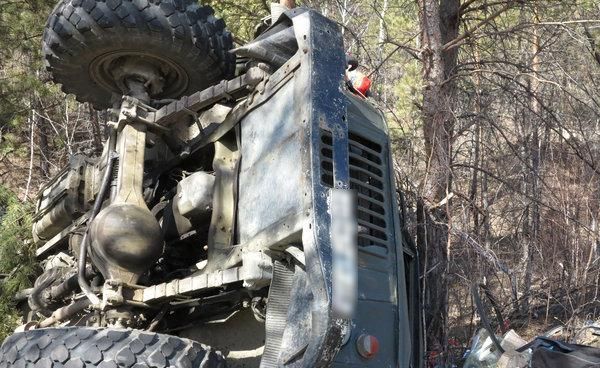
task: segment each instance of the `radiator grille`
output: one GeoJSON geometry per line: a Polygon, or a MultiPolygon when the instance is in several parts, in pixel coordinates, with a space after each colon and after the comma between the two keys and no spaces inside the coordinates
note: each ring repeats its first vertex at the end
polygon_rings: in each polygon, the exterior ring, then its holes
{"type": "MultiPolygon", "coordinates": [[[[350,133],[349,140],[350,185],[356,191],[358,204],[357,217],[359,226],[358,239],[358,247],[366,247],[375,246],[388,249],[389,245],[387,214],[386,208],[387,198],[385,163],[382,146],[357,134],[350,133]]],[[[321,148],[321,179],[323,184],[330,187],[334,185],[333,168],[332,134],[327,131],[322,131],[321,148]]]]}

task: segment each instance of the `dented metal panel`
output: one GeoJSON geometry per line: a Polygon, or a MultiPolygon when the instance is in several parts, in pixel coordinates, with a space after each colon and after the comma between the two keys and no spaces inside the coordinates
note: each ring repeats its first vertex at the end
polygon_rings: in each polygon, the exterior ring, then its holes
{"type": "Polygon", "coordinates": [[[312,322],[311,336],[308,342],[301,362],[289,366],[317,367],[328,366],[333,360],[341,346],[349,321],[336,314],[333,303],[332,276],[333,249],[330,236],[331,218],[328,202],[329,188],[322,184],[320,169],[321,130],[325,129],[333,133],[334,173],[335,187],[341,189],[349,188],[349,179],[347,163],[348,151],[347,137],[346,102],[341,91],[345,66],[345,57],[342,38],[337,24],[314,12],[307,12],[293,18],[299,50],[303,57],[299,76],[304,83],[296,86],[297,115],[308,125],[305,132],[308,143],[305,148],[308,159],[302,162],[305,172],[305,179],[311,189],[305,198],[307,204],[311,206],[304,229],[303,236],[307,275],[313,298],[311,318],[312,322]]]}
{"type": "MultiPolygon", "coordinates": [[[[348,165],[348,130],[346,116],[346,100],[342,92],[345,58],[341,34],[336,24],[314,12],[288,12],[288,16],[292,18],[299,51],[300,65],[293,78],[267,103],[249,114],[241,123],[242,160],[240,174],[240,189],[238,220],[239,243],[244,245],[267,233],[272,235],[270,244],[267,237],[262,238],[263,250],[277,245],[275,239],[295,240],[304,247],[307,291],[301,295],[293,291],[288,311],[305,310],[310,296],[310,313],[299,319],[288,313],[287,326],[280,332],[283,339],[279,355],[272,356],[269,345],[265,352],[271,361],[260,366],[313,367],[329,366],[340,348],[349,324],[348,316],[353,313],[347,302],[348,293],[340,290],[334,294],[334,287],[349,288],[350,293],[356,286],[356,278],[334,277],[334,270],[343,268],[347,264],[345,257],[339,257],[339,268],[335,267],[333,237],[339,237],[339,225],[332,231],[331,189],[322,182],[321,161],[321,134],[325,129],[332,137],[333,176],[335,189],[345,190],[350,188],[348,165]],[[302,233],[301,239],[292,235],[302,233]]],[[[354,242],[345,237],[339,240],[351,247],[354,242]]],[[[348,224],[341,215],[338,224],[348,224]]],[[[302,275],[296,271],[296,280],[302,275]]]]}
{"type": "Polygon", "coordinates": [[[242,159],[239,180],[241,191],[240,190],[238,217],[239,222],[238,231],[239,243],[244,244],[267,228],[277,226],[272,231],[278,232],[284,237],[300,230],[302,223],[280,223],[281,219],[304,211],[304,182],[301,162],[306,159],[303,154],[305,126],[295,113],[295,97],[294,92],[297,78],[292,78],[269,102],[250,113],[241,123],[242,159]]]}

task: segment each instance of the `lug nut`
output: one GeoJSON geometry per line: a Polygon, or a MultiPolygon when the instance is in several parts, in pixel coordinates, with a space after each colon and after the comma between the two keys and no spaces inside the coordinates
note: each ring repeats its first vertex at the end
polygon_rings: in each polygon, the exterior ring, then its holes
{"type": "Polygon", "coordinates": [[[379,343],[378,339],[374,336],[366,334],[362,334],[357,339],[357,350],[360,355],[364,358],[369,359],[373,358],[379,351],[379,343]]]}

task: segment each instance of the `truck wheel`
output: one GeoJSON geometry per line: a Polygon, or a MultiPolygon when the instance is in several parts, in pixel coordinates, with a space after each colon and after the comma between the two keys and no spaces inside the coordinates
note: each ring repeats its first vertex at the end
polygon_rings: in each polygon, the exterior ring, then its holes
{"type": "Polygon", "coordinates": [[[115,73],[128,59],[148,65],[159,71],[162,87],[150,95],[154,99],[172,99],[204,89],[226,78],[232,77],[235,70],[235,56],[229,52],[233,46],[233,37],[227,29],[223,20],[215,17],[213,9],[208,6],[199,6],[194,0],[61,0],[54,9],[47,22],[43,36],[42,46],[46,66],[54,81],[61,84],[64,92],[74,94],[79,102],[91,102],[97,109],[109,108],[124,92],[115,73]]]}
{"type": "Polygon", "coordinates": [[[150,367],[160,368],[165,367],[192,368],[222,368],[226,365],[220,353],[193,341],[176,337],[141,331],[77,327],[67,327],[33,330],[14,334],[5,341],[0,350],[0,367],[66,368],[106,368],[129,367],[133,368],[150,367]]]}

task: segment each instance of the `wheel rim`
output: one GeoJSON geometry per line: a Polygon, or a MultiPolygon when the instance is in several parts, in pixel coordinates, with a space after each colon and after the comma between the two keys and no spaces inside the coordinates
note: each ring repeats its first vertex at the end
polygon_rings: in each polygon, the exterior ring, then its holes
{"type": "Polygon", "coordinates": [[[177,63],[165,57],[161,57],[151,53],[141,52],[133,50],[121,50],[104,54],[95,58],[91,63],[89,69],[89,73],[92,80],[101,87],[111,92],[119,94],[124,94],[113,76],[114,71],[127,60],[136,59],[147,64],[152,64],[164,79],[164,87],[163,91],[155,96],[150,96],[154,98],[177,98],[183,94],[187,89],[189,85],[189,77],[186,71],[177,63]]]}

